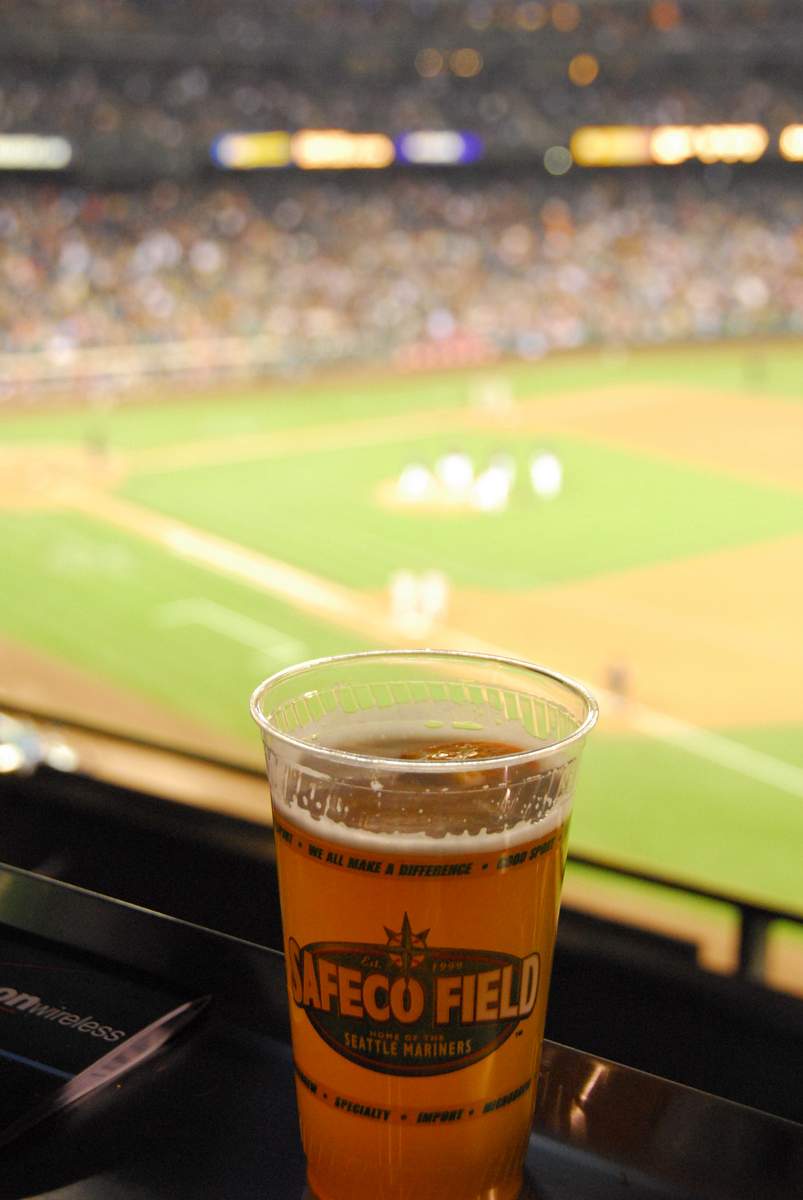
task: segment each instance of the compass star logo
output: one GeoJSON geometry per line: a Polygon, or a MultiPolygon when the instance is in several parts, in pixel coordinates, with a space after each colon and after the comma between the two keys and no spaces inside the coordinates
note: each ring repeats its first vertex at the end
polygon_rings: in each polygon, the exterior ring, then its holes
{"type": "Polygon", "coordinates": [[[427,949],[426,941],[431,929],[424,930],[417,933],[413,932],[408,914],[405,912],[401,928],[398,932],[384,926],[387,937],[388,955],[392,963],[400,968],[405,978],[409,977],[411,970],[421,965],[425,958],[427,949]]]}

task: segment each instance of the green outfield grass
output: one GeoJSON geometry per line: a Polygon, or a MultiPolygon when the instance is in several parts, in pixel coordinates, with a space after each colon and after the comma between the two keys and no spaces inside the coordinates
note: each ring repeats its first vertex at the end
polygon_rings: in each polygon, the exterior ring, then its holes
{"type": "MultiPolygon", "coordinates": [[[[536,441],[476,434],[460,437],[426,435],[346,450],[286,452],[255,461],[130,476],[120,487],[121,496],[352,588],[380,590],[397,568],[441,567],[460,585],[519,590],[735,547],[803,530],[803,496],[780,487],[764,486],[570,438],[547,439],[565,461],[566,491],[548,511],[521,489],[505,515],[413,515],[377,507],[375,489],[413,458],[429,462],[457,443],[480,459],[502,450],[514,454],[523,473],[536,441]]],[[[371,640],[316,619],[267,594],[176,557],[167,549],[78,513],[0,510],[0,536],[4,550],[0,632],[236,737],[256,756],[257,738],[247,714],[247,695],[261,676],[299,658],[372,646],[371,640]]],[[[463,407],[478,376],[506,374],[516,395],[530,399],[595,387],[659,381],[779,397],[794,403],[803,395],[803,350],[786,344],[553,359],[546,363],[405,378],[370,375],[297,385],[264,385],[117,407],[105,413],[81,407],[0,418],[0,446],[82,444],[102,427],[113,450],[131,451],[291,430],[364,421],[383,415],[463,407]]],[[[582,773],[572,836],[576,848],[771,903],[803,909],[799,854],[803,839],[803,798],[643,736],[608,733],[591,741],[582,773]]],[[[803,767],[803,726],[790,725],[720,731],[741,744],[793,766],[803,767]]],[[[13,681],[4,681],[0,694],[13,695],[13,681]]]]}
{"type": "MultiPolygon", "coordinates": [[[[686,751],[639,736],[610,736],[591,738],[584,754],[572,824],[572,848],[640,868],[659,875],[667,872],[683,881],[744,898],[770,896],[777,905],[802,910],[800,848],[803,844],[803,803],[787,793],[712,763],[705,763],[686,751]]],[[[798,759],[803,730],[798,725],[776,730],[772,741],[776,756],[789,763],[798,759]]],[[[745,742],[762,743],[764,730],[745,736],[745,742]]]]}

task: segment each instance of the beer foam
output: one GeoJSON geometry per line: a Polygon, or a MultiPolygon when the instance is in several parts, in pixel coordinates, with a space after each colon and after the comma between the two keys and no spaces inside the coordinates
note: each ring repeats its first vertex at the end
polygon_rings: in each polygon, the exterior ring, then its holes
{"type": "Polygon", "coordinates": [[[385,830],[367,829],[336,820],[325,814],[315,814],[298,802],[298,794],[288,800],[277,798],[275,788],[272,792],[273,804],[283,820],[299,828],[307,837],[314,837],[352,849],[377,855],[408,854],[413,857],[449,856],[495,854],[547,835],[567,824],[571,809],[571,791],[559,797],[543,817],[536,820],[520,820],[503,829],[490,832],[484,827],[475,833],[468,829],[435,833],[422,829],[415,831],[400,831],[391,820],[385,830]]]}
{"type": "Polygon", "coordinates": [[[278,815],[308,835],[373,854],[401,853],[416,856],[491,854],[545,836],[565,824],[569,816],[578,750],[573,746],[562,749],[498,707],[431,699],[397,706],[380,715],[374,707],[346,715],[341,711],[322,712],[294,736],[309,747],[309,754],[268,756],[271,791],[278,815]],[[336,760],[336,752],[345,753],[350,761],[336,760]]]}

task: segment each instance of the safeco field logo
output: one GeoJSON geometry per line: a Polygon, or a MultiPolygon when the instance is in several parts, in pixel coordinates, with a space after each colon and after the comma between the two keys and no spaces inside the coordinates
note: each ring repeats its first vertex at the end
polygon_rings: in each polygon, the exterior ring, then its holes
{"type": "Polygon", "coordinates": [[[406,912],[399,930],[385,929],[385,944],[312,943],[302,947],[291,937],[288,946],[288,970],[292,998],[323,1039],[346,1058],[372,1070],[396,1075],[436,1075],[458,1070],[486,1057],[509,1038],[519,1023],[532,1013],[538,993],[540,962],[538,952],[523,958],[495,951],[436,948],[427,945],[430,930],[414,932],[406,912]]]}

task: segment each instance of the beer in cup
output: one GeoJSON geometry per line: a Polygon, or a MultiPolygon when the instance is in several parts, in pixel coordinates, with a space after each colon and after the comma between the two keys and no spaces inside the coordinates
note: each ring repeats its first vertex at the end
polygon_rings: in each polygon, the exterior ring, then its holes
{"type": "Polygon", "coordinates": [[[516,1200],[533,1114],[573,790],[580,753],[598,710],[585,688],[560,674],[513,659],[437,651],[399,651],[340,656],[292,667],[262,683],[251,702],[264,739],[274,822],[298,1105],[310,1189],[318,1200],[516,1200]]]}

